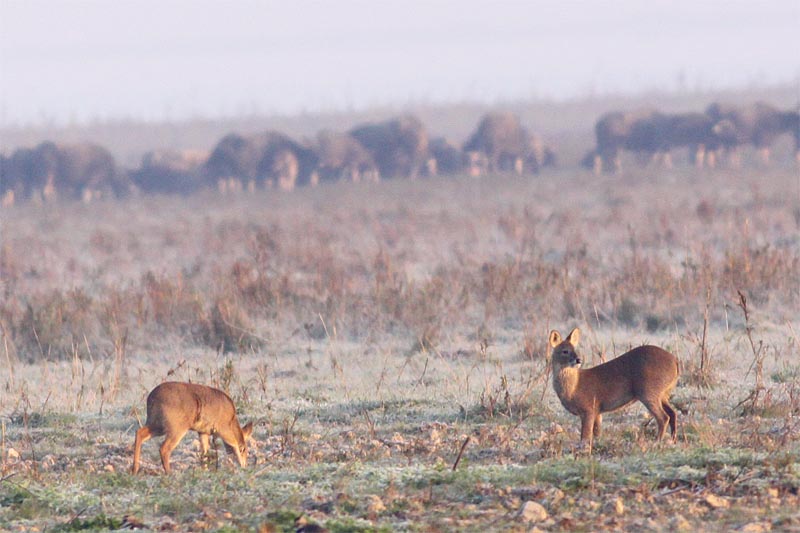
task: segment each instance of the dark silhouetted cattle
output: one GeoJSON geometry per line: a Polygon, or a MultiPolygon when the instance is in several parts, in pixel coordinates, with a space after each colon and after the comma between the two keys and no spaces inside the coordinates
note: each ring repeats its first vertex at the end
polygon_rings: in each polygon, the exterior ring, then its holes
{"type": "Polygon", "coordinates": [[[464,144],[463,148],[470,175],[479,175],[485,172],[513,172],[519,174],[527,172],[537,173],[543,166],[556,163],[553,151],[545,146],[539,138],[530,134],[523,126],[516,115],[506,112],[494,112],[483,116],[475,131],[464,144]]]}
{"type": "Polygon", "coordinates": [[[320,181],[350,181],[354,182],[367,181],[377,182],[380,178],[380,172],[371,154],[353,136],[348,133],[335,132],[326,130],[319,133],[313,148],[319,160],[318,171],[320,181]]]}
{"type": "Polygon", "coordinates": [[[557,157],[555,151],[542,140],[538,135],[532,134],[529,140],[528,149],[526,156],[526,164],[533,172],[537,172],[543,168],[550,167],[555,167],[557,163],[557,157]]]}
{"type": "Polygon", "coordinates": [[[299,185],[314,184],[316,180],[317,157],[312,150],[277,132],[268,131],[263,133],[247,136],[231,134],[221,139],[207,160],[203,172],[207,179],[218,184],[222,190],[228,188],[235,183],[247,183],[256,186],[275,186],[288,191],[299,185]]]}
{"type": "MultiPolygon", "coordinates": [[[[479,123],[476,130],[464,144],[463,149],[465,153],[477,152],[485,156],[486,171],[492,172],[513,170],[521,174],[523,159],[528,149],[529,139],[528,133],[522,126],[517,116],[511,113],[503,112],[496,112],[485,115],[479,123]]],[[[470,174],[479,174],[480,172],[472,169],[470,174]]]]}
{"type": "Polygon", "coordinates": [[[651,151],[652,139],[652,127],[648,126],[647,122],[657,119],[658,112],[651,110],[640,110],[631,112],[625,112],[615,111],[604,114],[596,121],[595,128],[596,146],[593,153],[584,158],[584,164],[588,163],[588,159],[590,156],[595,173],[621,170],[621,150],[626,149],[632,149],[636,151],[651,151]]]}
{"type": "Polygon", "coordinates": [[[189,194],[201,188],[203,184],[201,174],[201,168],[208,158],[208,152],[196,150],[154,150],[144,155],[139,168],[131,172],[131,178],[135,185],[143,192],[152,193],[189,194]]]}
{"type": "Polygon", "coordinates": [[[0,154],[0,206],[5,207],[13,205],[15,201],[15,184],[10,181],[11,180],[10,165],[11,159],[3,154],[0,154]]]}
{"type": "Polygon", "coordinates": [[[465,167],[465,160],[463,152],[454,144],[442,137],[438,137],[431,140],[429,144],[430,154],[436,166],[436,173],[446,175],[457,174],[463,171],[465,167]]]}
{"type": "Polygon", "coordinates": [[[737,148],[742,145],[752,145],[757,149],[763,163],[769,163],[771,147],[777,138],[784,134],[791,134],[794,140],[795,156],[800,150],[800,116],[796,110],[790,111],[782,111],[761,101],[747,106],[738,106],[722,103],[713,103],[707,107],[706,114],[718,123],[725,121],[732,125],[734,133],[733,140],[728,146],[734,164],[738,164],[737,148]]]}
{"type": "Polygon", "coordinates": [[[708,166],[713,168],[716,164],[716,155],[718,151],[728,144],[731,140],[730,136],[731,132],[718,122],[706,114],[695,112],[666,115],[666,130],[664,134],[664,145],[660,148],[668,159],[670,150],[677,148],[687,148],[689,152],[689,159],[698,167],[708,166]]]}
{"type": "Polygon", "coordinates": [[[689,159],[698,166],[703,166],[708,163],[713,166],[714,162],[713,152],[720,147],[721,143],[715,132],[715,122],[707,115],[691,112],[675,114],[654,113],[646,117],[639,118],[631,123],[629,135],[624,145],[625,149],[637,153],[643,161],[660,160],[667,168],[672,166],[671,154],[673,150],[685,148],[689,153],[689,159]]]}
{"type": "Polygon", "coordinates": [[[674,149],[686,149],[692,162],[698,166],[714,166],[717,151],[730,141],[730,129],[706,114],[693,112],[673,114],[668,114],[650,110],[639,110],[631,112],[611,112],[604,115],[598,120],[595,127],[596,147],[582,159],[581,164],[586,167],[593,168],[596,173],[621,170],[621,154],[623,150],[631,152],[642,162],[660,161],[667,166],[671,166],[671,154],[674,149]]]}
{"type": "Polygon", "coordinates": [[[211,180],[223,181],[233,179],[249,182],[255,182],[257,178],[258,168],[264,149],[263,140],[257,136],[246,137],[233,133],[222,138],[214,148],[204,166],[204,173],[211,180]]]}
{"type": "Polygon", "coordinates": [[[269,148],[260,162],[258,169],[258,176],[269,186],[274,186],[285,191],[290,191],[299,185],[316,184],[316,179],[310,173],[307,180],[299,181],[300,171],[300,162],[296,151],[287,146],[275,146],[269,148]]]}
{"type": "Polygon", "coordinates": [[[385,122],[359,125],[351,130],[350,134],[371,154],[380,171],[381,176],[386,178],[407,177],[413,178],[429,172],[429,160],[430,160],[428,135],[423,125],[415,116],[405,115],[385,122]]]}
{"type": "Polygon", "coordinates": [[[50,142],[44,142],[33,148],[19,148],[6,161],[3,172],[4,196],[25,199],[31,198],[49,200],[59,196],[71,199],[81,199],[88,201],[104,196],[122,195],[131,191],[131,185],[126,176],[118,172],[113,156],[104,148],[92,143],[72,144],[57,144],[50,142]]]}

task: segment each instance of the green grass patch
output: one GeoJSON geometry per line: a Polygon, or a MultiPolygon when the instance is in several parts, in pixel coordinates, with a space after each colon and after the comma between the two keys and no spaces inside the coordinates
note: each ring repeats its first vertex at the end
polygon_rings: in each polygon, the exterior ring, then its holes
{"type": "Polygon", "coordinates": [[[109,517],[103,514],[92,517],[83,519],[78,517],[64,524],[54,526],[50,531],[59,532],[63,532],[108,530],[116,530],[122,528],[122,520],[109,517]]]}

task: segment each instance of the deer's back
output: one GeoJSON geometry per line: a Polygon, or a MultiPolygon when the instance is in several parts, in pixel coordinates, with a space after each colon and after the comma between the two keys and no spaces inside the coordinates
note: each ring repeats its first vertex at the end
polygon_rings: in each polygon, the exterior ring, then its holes
{"type": "Polygon", "coordinates": [[[678,375],[678,362],[676,357],[662,348],[650,345],[645,345],[633,349],[612,360],[592,368],[600,380],[607,382],[624,382],[630,384],[631,389],[637,396],[641,392],[654,388],[663,390],[675,385],[678,375]]]}
{"type": "Polygon", "coordinates": [[[147,425],[156,434],[162,434],[168,432],[172,429],[191,429],[202,431],[214,428],[223,418],[226,423],[234,417],[234,409],[233,404],[229,397],[221,391],[203,385],[177,382],[166,382],[159,385],[148,395],[147,404],[147,425]]]}

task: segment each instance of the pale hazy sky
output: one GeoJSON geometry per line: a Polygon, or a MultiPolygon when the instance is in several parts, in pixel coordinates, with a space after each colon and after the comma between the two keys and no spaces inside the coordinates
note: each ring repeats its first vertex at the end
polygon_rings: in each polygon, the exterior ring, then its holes
{"type": "Polygon", "coordinates": [[[288,1],[126,0],[84,1],[0,0],[0,124],[81,121],[130,117],[153,120],[342,109],[415,102],[494,101],[541,97],[563,99],[597,93],[686,87],[711,89],[756,84],[797,83],[800,78],[800,0],[753,1],[659,0],[532,1],[426,0],[385,1],[375,0],[288,1]]]}

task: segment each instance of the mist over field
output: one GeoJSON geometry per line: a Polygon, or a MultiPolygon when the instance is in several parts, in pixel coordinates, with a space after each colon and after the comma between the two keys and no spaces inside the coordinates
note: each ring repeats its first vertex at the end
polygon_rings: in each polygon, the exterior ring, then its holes
{"type": "Polygon", "coordinates": [[[162,531],[393,531],[792,531],[800,529],[800,132],[796,125],[800,87],[799,2],[461,2],[0,1],[0,376],[0,531],[158,530],[162,531]],[[580,443],[580,419],[566,411],[554,389],[548,333],[582,329],[578,352],[586,370],[644,343],[660,346],[677,357],[681,374],[671,398],[678,420],[676,439],[657,441],[653,418],[639,402],[605,417],[590,450],[580,443]],[[255,423],[244,469],[217,444],[205,455],[201,436],[190,430],[173,452],[169,476],[161,469],[160,436],[144,443],[139,475],[132,475],[134,435],[147,422],[147,392],[166,380],[208,384],[229,394],[241,423],[255,423]],[[357,162],[331,173],[322,147],[338,133],[357,162]],[[316,180],[299,178],[306,155],[315,164],[316,180]],[[515,141],[513,154],[491,145],[505,136],[515,141]]]}

